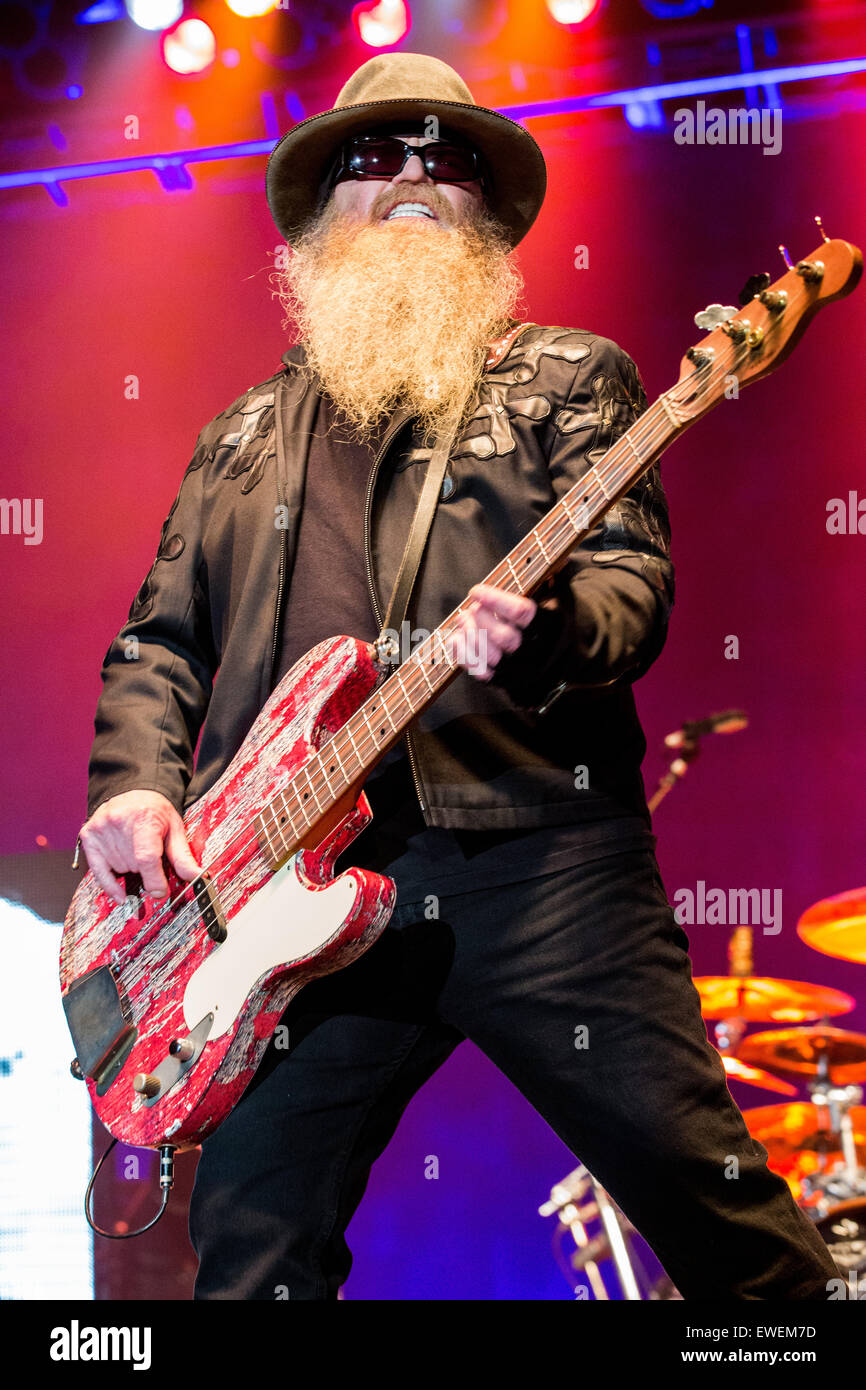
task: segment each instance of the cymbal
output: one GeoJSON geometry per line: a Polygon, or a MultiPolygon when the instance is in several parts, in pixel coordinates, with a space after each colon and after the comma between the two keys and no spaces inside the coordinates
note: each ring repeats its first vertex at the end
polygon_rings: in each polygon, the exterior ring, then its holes
{"type": "MultiPolygon", "coordinates": [[[[768,1167],[784,1179],[795,1201],[805,1209],[820,1205],[820,1193],[811,1192],[803,1181],[823,1172],[831,1172],[845,1162],[840,1137],[830,1130],[829,1112],[805,1101],[743,1110],[743,1116],[750,1134],[765,1147],[768,1153],[768,1167]]],[[[866,1107],[861,1106],[850,1109],[858,1162],[861,1168],[866,1168],[866,1107]]]]}
{"type": "Polygon", "coordinates": [[[797,1094],[796,1087],[775,1077],[769,1072],[747,1064],[739,1058],[724,1054],[720,1054],[726,1074],[736,1080],[782,1094],[793,1096],[797,1094]]]}
{"type": "Polygon", "coordinates": [[[803,913],[797,924],[797,934],[812,948],[831,956],[866,964],[866,887],[860,887],[819,901],[803,913]]]}
{"type": "Polygon", "coordinates": [[[801,1075],[822,1075],[822,1063],[826,1064],[826,1074],[834,1084],[845,1085],[866,1080],[866,1035],[827,1026],[819,1025],[755,1033],[744,1039],[738,1049],[738,1055],[744,1062],[801,1075]]]}
{"type": "MultiPolygon", "coordinates": [[[[771,1159],[771,1168],[775,1164],[785,1165],[804,1153],[823,1156],[826,1166],[832,1166],[832,1161],[843,1159],[840,1136],[831,1129],[829,1111],[808,1102],[794,1102],[748,1109],[742,1112],[750,1134],[766,1148],[771,1159]]],[[[854,1141],[858,1150],[858,1161],[862,1165],[866,1156],[866,1106],[855,1106],[850,1109],[854,1141]]]]}
{"type": "Polygon", "coordinates": [[[771,1021],[795,1023],[846,1013],[854,1008],[856,1002],[851,996],[833,988],[795,981],[766,977],[728,976],[695,977],[694,983],[701,997],[701,1012],[706,1019],[720,1019],[737,1017],[746,1021],[771,1021]]]}

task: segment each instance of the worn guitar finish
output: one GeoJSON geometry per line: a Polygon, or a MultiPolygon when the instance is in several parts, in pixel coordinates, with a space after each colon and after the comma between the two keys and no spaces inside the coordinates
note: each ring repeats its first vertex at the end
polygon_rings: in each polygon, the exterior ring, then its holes
{"type": "Polygon", "coordinates": [[[196,1144],[225,1117],[248,1084],[291,996],[311,979],[347,965],[372,944],[389,920],[395,898],[394,882],[373,872],[351,869],[332,877],[334,861],[372,818],[368,800],[361,791],[314,848],[297,852],[275,871],[276,830],[253,833],[250,822],[263,806],[275,803],[318,745],[333,734],[371,691],[380,673],[366,644],[344,636],[319,644],[303,657],[275,689],[228,769],[185,816],[185,829],[197,862],[207,867],[227,933],[219,946],[208,935],[203,919],[207,896],[169,873],[169,901],[130,898],[116,905],[88,873],[78,886],[66,920],[61,951],[61,984],[65,997],[73,982],[103,966],[112,969],[126,1025],[139,1030],[130,1052],[104,1095],[97,1094],[97,1078],[85,1077],[100,1120],[116,1138],[135,1146],[152,1146],[169,1139],[180,1149],[196,1144]],[[184,1039],[212,1012],[204,1053],[165,1096],[148,1105],[148,1097],[133,1090],[133,1077],[153,1074],[175,1039],[184,1039]]]}
{"type": "MultiPolygon", "coordinates": [[[[224,775],[186,813],[185,829],[203,876],[186,885],[171,874],[168,901],[132,894],[121,907],[100,890],[89,872],[80,883],[67,915],[61,949],[61,989],[80,1070],[99,1118],[116,1138],[134,1146],[194,1146],[221,1122],[249,1084],[287,1004],[305,983],[349,964],[372,944],[387,924],[396,899],[393,881],[373,872],[350,868],[334,877],[335,860],[372,818],[362,787],[370,770],[461,670],[450,641],[458,632],[465,599],[385,681],[375,648],[350,637],[336,637],[315,647],[280,681],[224,775]]],[[[789,353],[818,308],[852,291],[863,269],[860,251],[844,241],[824,239],[822,246],[716,326],[681,362],[680,377],[483,580],[489,585],[528,595],[566,563],[573,549],[677,436],[721,400],[733,376],[740,388],[773,370],[789,353]]]]}

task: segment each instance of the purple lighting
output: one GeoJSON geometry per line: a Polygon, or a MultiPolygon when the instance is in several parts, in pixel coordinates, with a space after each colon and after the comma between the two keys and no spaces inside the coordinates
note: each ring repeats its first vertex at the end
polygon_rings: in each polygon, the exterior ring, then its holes
{"type": "Polygon", "coordinates": [[[608,107],[623,106],[633,103],[745,89],[744,77],[750,79],[749,85],[765,86],[775,83],[801,81],[856,73],[866,71],[866,57],[848,60],[791,66],[711,77],[659,84],[632,89],[498,108],[500,113],[516,120],[608,107]]]}

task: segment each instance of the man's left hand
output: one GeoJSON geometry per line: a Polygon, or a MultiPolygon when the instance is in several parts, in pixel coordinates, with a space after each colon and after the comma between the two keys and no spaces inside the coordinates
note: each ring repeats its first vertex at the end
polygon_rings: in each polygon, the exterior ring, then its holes
{"type": "Polygon", "coordinates": [[[523,631],[535,616],[537,605],[531,598],[485,584],[476,584],[468,591],[472,602],[459,614],[459,626],[462,632],[452,649],[455,659],[471,675],[484,681],[490,681],[503,654],[516,651],[522,642],[523,631]]]}

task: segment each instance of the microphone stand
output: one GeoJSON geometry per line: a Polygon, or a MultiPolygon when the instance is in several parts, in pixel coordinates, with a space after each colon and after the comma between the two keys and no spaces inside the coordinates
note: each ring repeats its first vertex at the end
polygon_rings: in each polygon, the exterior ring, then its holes
{"type": "Polygon", "coordinates": [[[652,813],[670,791],[685,775],[691,762],[698,756],[700,749],[698,740],[684,742],[679,751],[679,755],[670,765],[667,771],[660,779],[657,789],[648,803],[648,809],[652,813]]]}
{"type": "Polygon", "coordinates": [[[685,775],[690,764],[699,754],[701,737],[709,733],[732,733],[747,727],[748,719],[742,710],[728,710],[711,716],[703,720],[686,722],[680,729],[666,736],[664,742],[666,748],[676,750],[677,754],[667,771],[660,779],[657,789],[648,803],[648,809],[652,813],[670,791],[685,775]]]}

